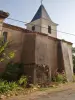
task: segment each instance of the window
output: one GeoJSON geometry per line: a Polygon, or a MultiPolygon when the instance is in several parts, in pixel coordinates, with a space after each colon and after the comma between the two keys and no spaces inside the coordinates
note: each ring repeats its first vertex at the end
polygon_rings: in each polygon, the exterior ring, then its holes
{"type": "Polygon", "coordinates": [[[51,33],[51,26],[48,26],[48,33],[52,34],[51,33]]]}
{"type": "Polygon", "coordinates": [[[3,32],[4,43],[7,42],[7,35],[8,33],[7,32],[3,32]]]}
{"type": "Polygon", "coordinates": [[[35,26],[32,26],[32,31],[35,31],[35,26]]]}

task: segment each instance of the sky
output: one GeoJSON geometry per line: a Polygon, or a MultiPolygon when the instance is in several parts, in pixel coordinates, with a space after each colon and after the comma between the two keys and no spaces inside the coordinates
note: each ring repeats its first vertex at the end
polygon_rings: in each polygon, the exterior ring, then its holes
{"type": "MultiPolygon", "coordinates": [[[[43,0],[43,4],[49,15],[53,22],[57,23],[58,24],[59,24],[57,28],[57,30],[64,32],[73,34],[75,35],[75,0],[43,0]]],[[[38,9],[41,3],[41,0],[0,0],[0,10],[2,10],[8,12],[9,12],[10,16],[8,17],[19,20],[26,22],[30,22],[38,9]]],[[[75,46],[75,36],[73,36],[71,35],[59,32],[57,32],[58,36],[58,38],[63,39],[64,39],[73,43],[74,43],[73,46],[75,46]]],[[[17,22],[7,19],[6,18],[5,22],[8,23],[15,25],[17,25],[23,27],[24,27],[24,23],[17,22]]]]}

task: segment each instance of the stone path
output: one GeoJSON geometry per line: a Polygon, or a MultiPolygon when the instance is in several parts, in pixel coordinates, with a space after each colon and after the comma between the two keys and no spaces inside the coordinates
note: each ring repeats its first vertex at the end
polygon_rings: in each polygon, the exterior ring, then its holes
{"type": "Polygon", "coordinates": [[[9,99],[6,100],[75,100],[75,84],[71,83],[72,84],[66,84],[68,85],[61,86],[58,88],[51,89],[44,91],[38,91],[34,93],[32,93],[26,96],[22,95],[21,96],[13,97],[9,99]]]}

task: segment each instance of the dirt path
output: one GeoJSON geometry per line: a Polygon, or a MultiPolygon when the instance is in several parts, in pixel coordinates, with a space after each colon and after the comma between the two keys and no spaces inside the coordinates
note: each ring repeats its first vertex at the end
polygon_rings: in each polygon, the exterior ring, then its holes
{"type": "Polygon", "coordinates": [[[6,100],[75,100],[75,83],[70,83],[68,84],[59,86],[58,88],[50,89],[43,91],[38,91],[34,93],[32,93],[26,96],[22,95],[21,96],[13,97],[9,99],[6,100]]]}

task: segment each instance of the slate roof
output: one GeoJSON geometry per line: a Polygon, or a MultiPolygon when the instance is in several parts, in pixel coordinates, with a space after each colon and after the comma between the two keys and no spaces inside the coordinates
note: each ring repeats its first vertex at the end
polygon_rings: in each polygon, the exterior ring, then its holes
{"type": "Polygon", "coordinates": [[[35,15],[31,21],[31,22],[41,18],[43,18],[47,20],[51,20],[44,6],[42,5],[41,4],[38,10],[35,15]]]}

